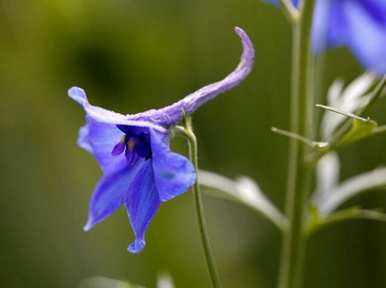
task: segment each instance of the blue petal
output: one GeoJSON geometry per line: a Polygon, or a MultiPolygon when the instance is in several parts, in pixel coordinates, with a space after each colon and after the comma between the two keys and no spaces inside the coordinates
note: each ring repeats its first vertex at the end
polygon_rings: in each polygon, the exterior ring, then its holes
{"type": "Polygon", "coordinates": [[[362,0],[358,3],[363,6],[362,7],[366,9],[367,11],[372,17],[376,21],[380,23],[386,24],[386,1],[382,0],[362,0]]]}
{"type": "Polygon", "coordinates": [[[160,205],[160,201],[156,186],[154,182],[154,175],[151,160],[147,160],[142,166],[140,170],[136,175],[136,176],[131,182],[129,190],[130,190],[129,196],[125,202],[126,207],[131,225],[135,235],[135,241],[128,246],[128,251],[132,253],[138,253],[142,251],[145,245],[145,233],[149,225],[160,205]]]}
{"type": "Polygon", "coordinates": [[[165,132],[165,129],[159,126],[147,121],[135,120],[129,120],[129,116],[126,116],[122,114],[107,110],[103,108],[91,105],[88,101],[87,95],[84,90],[78,87],[73,87],[68,90],[68,94],[70,98],[71,98],[82,106],[86,112],[87,116],[98,122],[107,124],[120,125],[134,126],[141,127],[148,127],[165,132]]]}
{"type": "MultiPolygon", "coordinates": [[[[315,8],[312,36],[313,46],[314,50],[318,53],[322,51],[327,47],[328,42],[328,33],[330,28],[332,24],[330,23],[331,17],[331,0],[324,0],[322,1],[317,1],[315,8]]],[[[336,27],[333,28],[338,30],[340,26],[336,27]]]]}
{"type": "Polygon", "coordinates": [[[124,204],[126,200],[130,197],[129,185],[135,178],[144,165],[144,161],[139,161],[133,166],[128,167],[128,164],[124,158],[115,168],[115,170],[103,176],[97,185],[90,202],[89,212],[87,224],[85,225],[84,230],[87,231],[94,227],[94,226],[108,217],[124,204]]]}
{"type": "Polygon", "coordinates": [[[109,171],[114,170],[117,164],[121,161],[122,157],[114,155],[112,153],[114,148],[121,140],[124,135],[124,133],[114,125],[95,121],[93,118],[87,117],[87,124],[81,128],[79,134],[78,143],[80,146],[94,155],[104,173],[108,173],[109,171]]]}
{"type": "Polygon", "coordinates": [[[195,169],[190,161],[184,157],[176,153],[170,151],[167,134],[160,133],[150,128],[151,139],[152,155],[154,175],[155,182],[161,201],[167,201],[187,191],[194,183],[196,179],[195,169]]]}
{"type": "Polygon", "coordinates": [[[122,157],[113,156],[112,153],[113,149],[120,141],[125,132],[118,128],[121,127],[132,127],[148,129],[149,127],[161,131],[167,131],[163,128],[153,124],[151,122],[128,120],[126,116],[89,104],[87,97],[83,89],[76,87],[72,87],[68,92],[69,96],[83,107],[86,113],[86,125],[81,128],[79,132],[78,145],[94,155],[104,173],[108,173],[109,171],[113,170],[122,157]]]}
{"type": "Polygon", "coordinates": [[[349,39],[350,43],[349,44],[354,54],[358,57],[360,62],[369,69],[375,72],[382,74],[386,74],[386,23],[381,23],[363,8],[361,4],[356,2],[351,1],[350,3],[347,3],[345,7],[346,11],[347,23],[350,30],[349,39]]]}
{"type": "Polygon", "coordinates": [[[315,51],[319,52],[328,47],[344,45],[351,49],[353,53],[366,68],[380,74],[386,74],[386,1],[370,0],[355,0],[347,1],[325,0],[317,2],[315,20],[313,28],[313,46],[315,51]]]}
{"type": "Polygon", "coordinates": [[[89,129],[88,124],[87,124],[80,128],[77,142],[79,146],[87,151],[92,154],[93,153],[93,149],[90,143],[89,138],[89,129]]]}
{"type": "MultiPolygon", "coordinates": [[[[324,8],[318,8],[323,12],[316,11],[317,14],[322,14],[328,12],[330,13],[329,17],[325,17],[325,21],[328,21],[328,26],[326,30],[326,35],[328,43],[324,46],[338,46],[343,45],[347,43],[347,37],[349,33],[349,28],[347,22],[344,6],[344,1],[336,1],[326,0],[324,4],[323,1],[318,1],[318,6],[324,6],[324,8]]],[[[320,37],[316,31],[316,35],[313,35],[314,38],[320,37]]]]}

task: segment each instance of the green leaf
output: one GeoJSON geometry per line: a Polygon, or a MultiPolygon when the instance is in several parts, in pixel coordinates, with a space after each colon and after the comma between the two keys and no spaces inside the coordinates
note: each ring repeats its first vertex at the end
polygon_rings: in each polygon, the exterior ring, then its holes
{"type": "Polygon", "coordinates": [[[358,119],[353,119],[352,125],[350,130],[343,136],[338,145],[344,145],[349,144],[355,142],[372,135],[374,131],[378,126],[377,122],[376,122],[372,120],[368,119],[365,121],[358,119]]]}
{"type": "Polygon", "coordinates": [[[353,207],[348,209],[335,212],[325,217],[322,217],[318,219],[311,219],[309,223],[306,227],[305,233],[308,237],[315,232],[321,229],[330,225],[347,221],[356,220],[370,220],[382,222],[386,222],[386,214],[379,210],[371,210],[361,209],[357,207],[353,207]]]}

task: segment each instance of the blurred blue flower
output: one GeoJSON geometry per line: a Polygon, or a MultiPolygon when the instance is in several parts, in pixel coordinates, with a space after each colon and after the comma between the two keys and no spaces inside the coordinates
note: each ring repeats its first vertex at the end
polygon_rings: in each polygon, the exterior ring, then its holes
{"type": "Polygon", "coordinates": [[[90,104],[85,93],[81,88],[75,87],[69,89],[68,93],[70,97],[81,105],[86,113],[86,125],[81,128],[79,133],[78,144],[93,155],[99,164],[103,172],[103,176],[97,185],[90,202],[88,221],[83,230],[87,231],[105,219],[122,206],[126,208],[135,237],[135,241],[128,247],[129,252],[136,253],[140,252],[145,246],[145,233],[150,223],[161,203],[169,200],[183,193],[192,186],[196,178],[194,168],[190,161],[184,157],[171,151],[169,146],[170,134],[170,128],[179,123],[184,115],[193,113],[197,108],[217,95],[230,89],[239,84],[250,73],[254,59],[254,51],[251,41],[243,30],[239,28],[234,28],[243,43],[243,52],[239,66],[230,74],[222,80],[204,87],[172,105],[160,109],[149,110],[142,113],[127,115],[116,113],[90,104]]]}
{"type": "MultiPolygon", "coordinates": [[[[386,74],[386,0],[317,0],[315,11],[315,17],[313,25],[313,45],[315,52],[320,53],[325,47],[344,46],[348,47],[352,52],[366,68],[379,74],[386,74]]],[[[279,4],[280,0],[264,0],[268,3],[279,4]]],[[[292,0],[295,6],[298,6],[300,1],[296,0],[292,0]]]]}

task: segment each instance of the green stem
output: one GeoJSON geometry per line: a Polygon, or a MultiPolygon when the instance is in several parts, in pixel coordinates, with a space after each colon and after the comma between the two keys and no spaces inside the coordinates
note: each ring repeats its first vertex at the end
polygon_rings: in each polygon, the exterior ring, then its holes
{"type": "MultiPolygon", "coordinates": [[[[192,188],[194,196],[197,215],[200,233],[206,261],[210,276],[211,281],[214,288],[220,288],[221,284],[214,259],[210,243],[208,234],[207,227],[204,215],[204,210],[198,176],[198,172],[197,174],[197,178],[193,187],[192,188]]],[[[198,161],[198,146],[196,137],[193,131],[192,121],[190,117],[186,115],[185,120],[185,128],[183,132],[188,140],[189,146],[189,157],[192,162],[194,166],[196,171],[199,172],[198,161]]]]}
{"type": "MultiPolygon", "coordinates": [[[[279,288],[300,288],[302,284],[302,272],[304,263],[305,249],[306,243],[303,232],[304,226],[304,206],[306,197],[310,190],[310,185],[312,172],[310,167],[304,163],[306,163],[305,159],[309,149],[306,144],[293,139],[290,141],[289,154],[286,211],[289,222],[289,227],[285,232],[283,238],[280,272],[279,273],[279,288]]],[[[304,0],[299,20],[293,24],[293,49],[292,78],[291,115],[291,132],[301,135],[307,138],[311,138],[313,133],[312,116],[313,100],[308,93],[310,90],[309,81],[312,74],[310,70],[310,54],[311,30],[315,0],[304,0]]]]}
{"type": "Polygon", "coordinates": [[[290,0],[280,0],[280,2],[283,8],[283,10],[286,15],[291,22],[297,21],[299,14],[297,9],[290,0]]]}

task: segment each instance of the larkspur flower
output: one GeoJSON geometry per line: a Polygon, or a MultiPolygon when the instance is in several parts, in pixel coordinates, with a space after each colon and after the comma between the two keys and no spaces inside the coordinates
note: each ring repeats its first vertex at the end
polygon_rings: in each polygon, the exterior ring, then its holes
{"type": "Polygon", "coordinates": [[[145,247],[145,233],[150,223],[161,203],[172,199],[188,190],[194,183],[196,179],[196,174],[193,166],[189,160],[182,156],[171,151],[169,146],[170,136],[170,128],[177,124],[186,115],[191,114],[207,101],[239,84],[251,71],[254,59],[254,51],[252,43],[245,32],[236,26],[235,31],[241,39],[243,50],[240,63],[234,71],[221,81],[206,86],[175,103],[160,109],[155,109],[136,114],[123,115],[90,104],[85,93],[81,88],[75,87],[69,89],[68,93],[70,97],[81,105],[86,113],[86,125],[81,128],[79,133],[78,144],[94,156],[102,169],[103,175],[96,187],[90,202],[88,220],[83,230],[87,231],[105,219],[123,205],[127,210],[131,226],[135,235],[135,240],[128,248],[128,252],[139,253],[145,247]]]}
{"type": "MultiPolygon", "coordinates": [[[[315,52],[319,53],[327,47],[344,46],[348,47],[361,63],[368,69],[379,74],[386,74],[386,1],[382,0],[316,0],[315,15],[313,26],[313,45],[315,52]]],[[[279,4],[280,0],[264,0],[268,3],[279,4]]],[[[301,1],[298,0],[292,0],[293,4],[297,7],[301,1]]]]}

